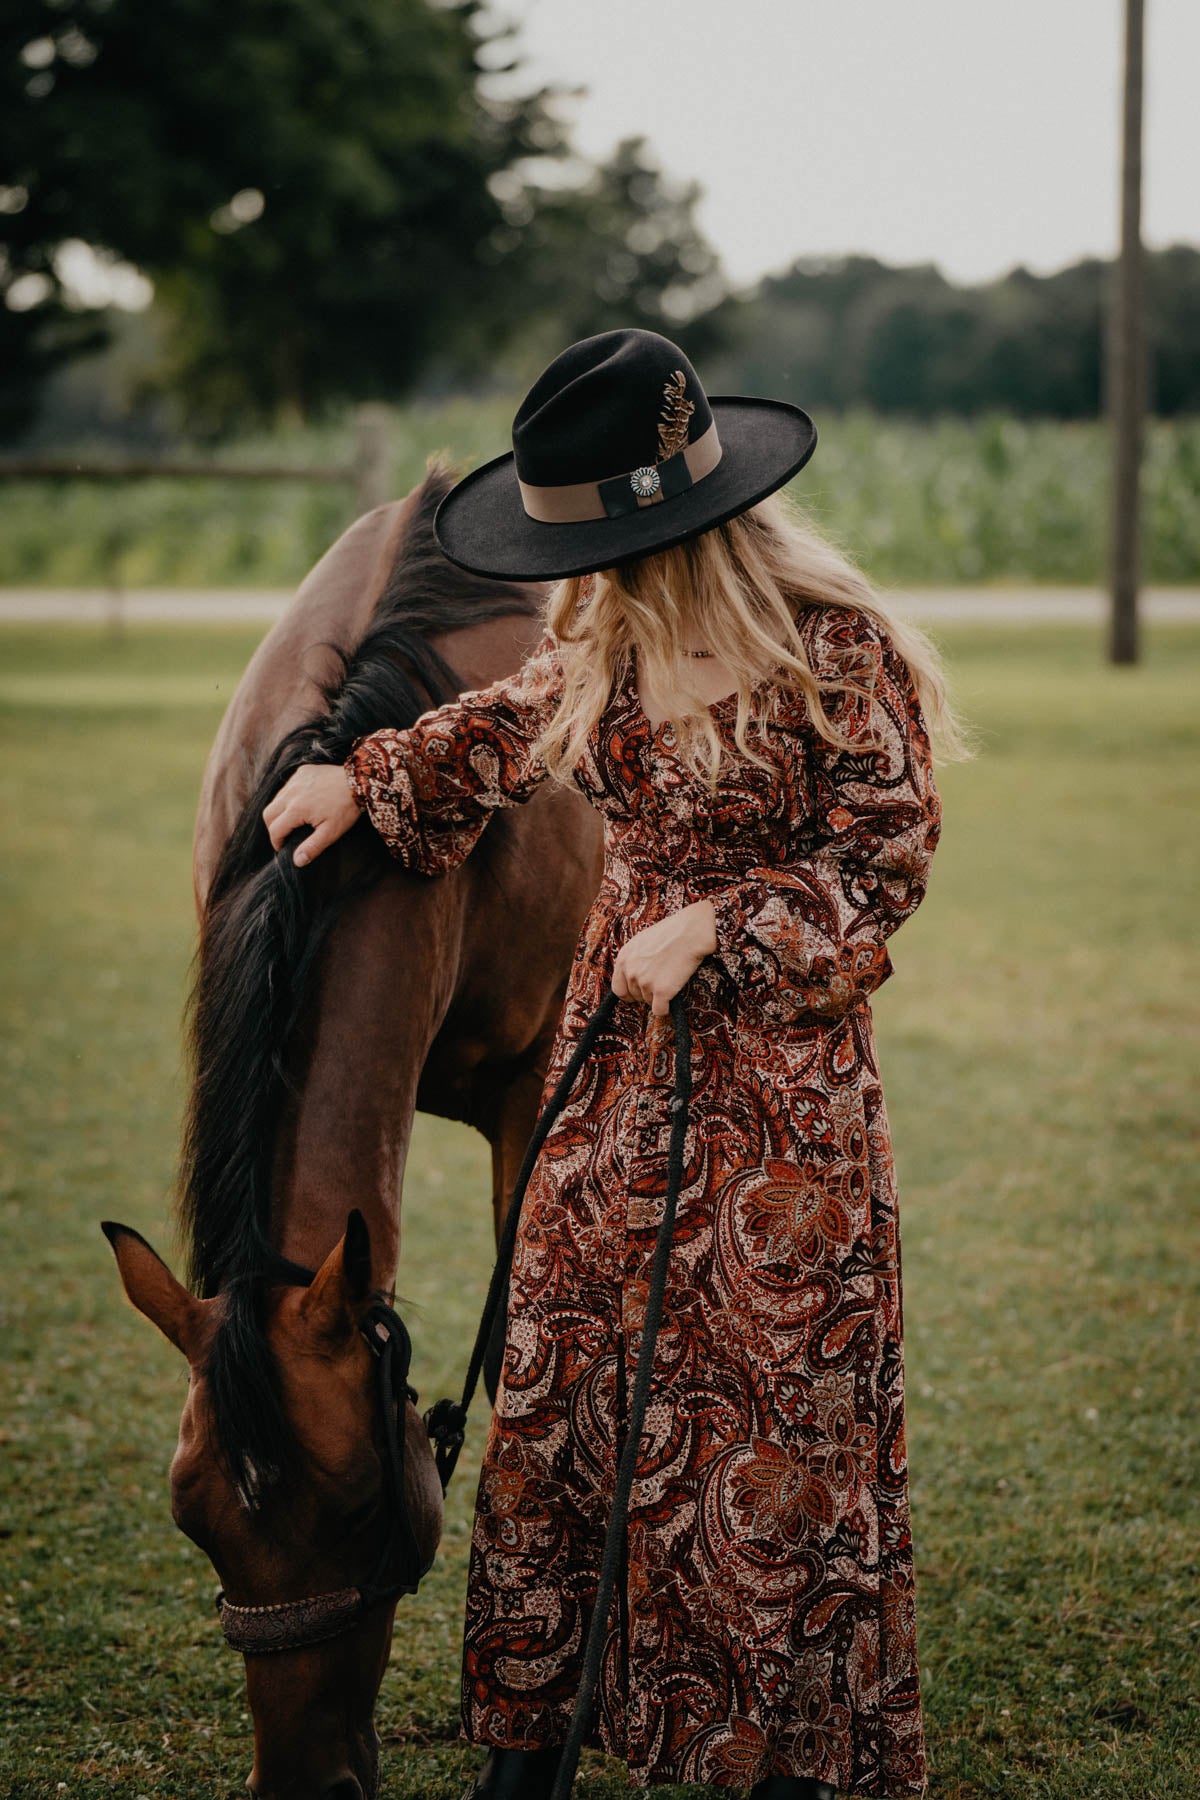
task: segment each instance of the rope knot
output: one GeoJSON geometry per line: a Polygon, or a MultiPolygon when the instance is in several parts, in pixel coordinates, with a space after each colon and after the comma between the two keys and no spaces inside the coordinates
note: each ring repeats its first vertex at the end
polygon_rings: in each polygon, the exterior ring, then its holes
{"type": "Polygon", "coordinates": [[[435,1447],[434,1456],[443,1492],[445,1493],[465,1437],[467,1410],[463,1404],[448,1398],[441,1398],[423,1416],[427,1432],[435,1447]]]}
{"type": "Polygon", "coordinates": [[[464,1440],[467,1415],[465,1408],[458,1402],[448,1398],[442,1398],[424,1413],[424,1420],[428,1434],[435,1442],[444,1447],[461,1446],[464,1440]]]}

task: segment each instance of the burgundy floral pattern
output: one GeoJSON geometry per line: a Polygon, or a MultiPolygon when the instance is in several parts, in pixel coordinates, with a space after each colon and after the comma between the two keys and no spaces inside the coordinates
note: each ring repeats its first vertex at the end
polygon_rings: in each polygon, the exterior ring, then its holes
{"type": "MultiPolygon", "coordinates": [[[[610,1618],[592,1742],[625,1760],[635,1783],[700,1782],[745,1789],[768,1774],[809,1776],[852,1794],[901,1797],[926,1791],[905,1451],[901,1270],[895,1174],[868,996],[893,972],[886,940],[922,900],[941,820],[925,724],[906,668],[882,628],[858,610],[807,606],[798,618],[814,668],[829,675],[852,653],[876,676],[872,700],[842,695],[830,707],[853,747],[837,750],[815,734],[802,694],[778,685],[767,690],[766,771],[735,756],[732,696],[710,710],[732,753],[711,795],[640,708],[633,673],[618,681],[573,780],[605,819],[606,869],[577,950],[543,1096],[548,1097],[629,936],[701,895],[715,904],[718,945],[689,983],[693,1095],[671,1268],[624,1559],[610,1618]]],[[[515,1250],[503,1377],[485,1451],[472,1538],[462,1677],[462,1736],[479,1744],[540,1745],[565,1737],[625,1423],[664,1184],[672,1086],[672,1022],[622,1001],[543,1148],[527,1191],[515,1250]]],[[[356,744],[347,766],[356,795],[399,859],[434,876],[469,853],[495,807],[523,802],[546,774],[533,746],[556,701],[562,667],[549,632],[517,674],[356,744]]]]}

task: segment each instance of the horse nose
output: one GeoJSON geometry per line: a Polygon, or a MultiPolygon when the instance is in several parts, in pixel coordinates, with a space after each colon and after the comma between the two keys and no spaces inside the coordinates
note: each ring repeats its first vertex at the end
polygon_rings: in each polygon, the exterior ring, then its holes
{"type": "MultiPolygon", "coordinates": [[[[367,1800],[358,1779],[351,1774],[345,1774],[337,1778],[332,1784],[322,1787],[319,1800],[367,1800]]],[[[247,1800],[260,1800],[259,1790],[248,1777],[246,1784],[247,1800]]]]}

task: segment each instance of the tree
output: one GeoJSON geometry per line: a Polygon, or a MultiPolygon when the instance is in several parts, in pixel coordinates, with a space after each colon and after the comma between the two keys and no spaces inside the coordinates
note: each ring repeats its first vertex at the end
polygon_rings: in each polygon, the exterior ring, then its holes
{"type": "Polygon", "coordinates": [[[46,369],[96,335],[96,322],[72,314],[61,278],[61,246],[76,239],[134,264],[153,279],[168,323],[169,370],[195,422],[218,430],[285,405],[306,414],[333,397],[400,392],[431,354],[487,329],[486,286],[495,276],[492,236],[506,221],[491,181],[518,161],[562,153],[565,140],[543,90],[504,102],[486,98],[486,77],[505,35],[483,25],[479,0],[241,0],[219,10],[201,0],[28,0],[0,43],[0,166],[10,171],[0,197],[5,246],[0,268],[4,348],[23,352],[23,372],[5,379],[8,426],[26,414],[46,369]]]}
{"type": "Polygon", "coordinates": [[[695,183],[672,183],[652,161],[643,137],[622,140],[608,161],[589,171],[581,182],[549,188],[536,180],[496,183],[506,200],[506,222],[492,238],[491,251],[499,268],[508,265],[510,280],[496,284],[497,305],[512,309],[513,361],[528,375],[568,342],[616,327],[635,326],[664,332],[697,357],[724,340],[714,309],[726,292],[717,257],[694,217],[701,190],[695,183]]]}

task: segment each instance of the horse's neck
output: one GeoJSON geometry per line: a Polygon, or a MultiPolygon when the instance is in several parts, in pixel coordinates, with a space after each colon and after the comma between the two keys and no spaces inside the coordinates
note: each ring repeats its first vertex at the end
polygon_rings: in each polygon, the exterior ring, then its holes
{"type": "Polygon", "coordinates": [[[361,1210],[371,1232],[373,1283],[386,1290],[392,1286],[400,1250],[400,1196],[421,1070],[456,983],[455,932],[444,884],[413,885],[386,873],[372,890],[346,906],[330,935],[299,1036],[305,1047],[302,1063],[291,1071],[298,1088],[281,1124],[273,1172],[272,1241],[283,1256],[315,1270],[344,1232],[351,1208],[361,1210]]]}
{"type": "Polygon", "coordinates": [[[331,645],[350,651],[363,639],[408,523],[414,495],[364,514],[322,557],[256,651],[226,711],[207,760],[198,810],[193,855],[194,890],[200,913],[222,851],[256,783],[272,747],[296,727],[305,724],[321,706],[320,684],[337,680],[343,664],[331,645]]]}

